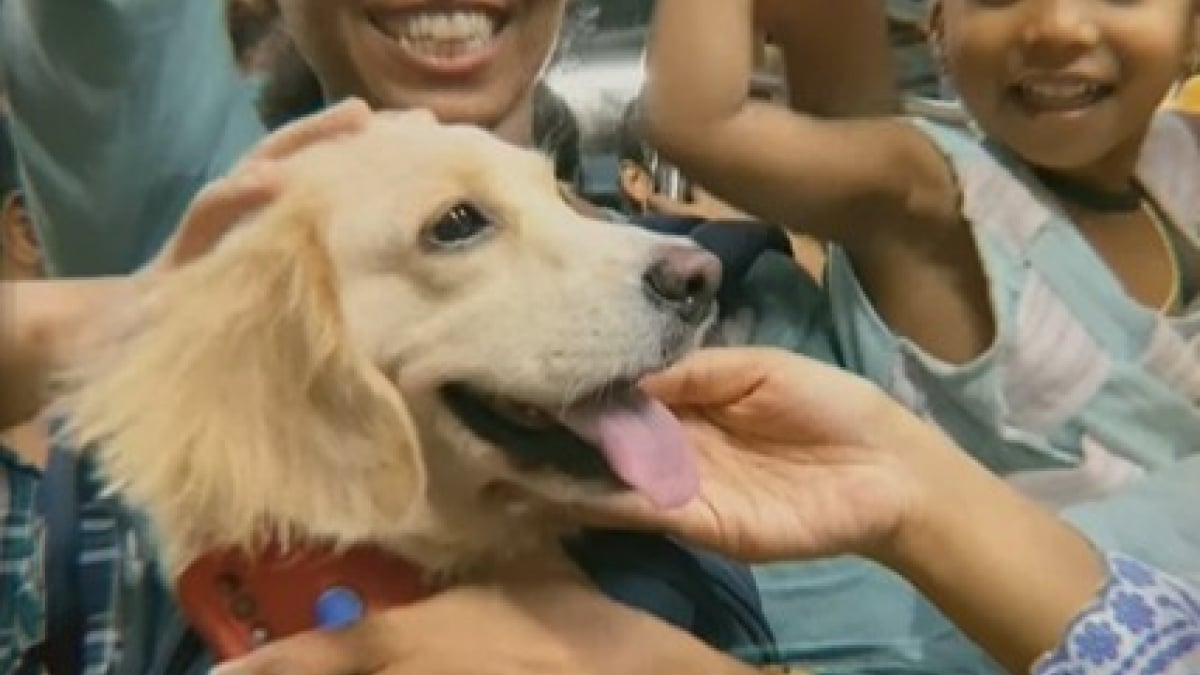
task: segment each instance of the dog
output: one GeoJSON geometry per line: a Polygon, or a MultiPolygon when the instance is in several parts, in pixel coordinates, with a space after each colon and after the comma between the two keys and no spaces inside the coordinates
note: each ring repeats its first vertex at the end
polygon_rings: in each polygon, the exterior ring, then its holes
{"type": "Polygon", "coordinates": [[[169,578],[207,551],[281,541],[349,546],[367,542],[404,557],[435,575],[450,574],[555,543],[574,526],[533,502],[498,508],[487,498],[493,485],[512,483],[553,503],[630,488],[667,507],[693,496],[698,481],[681,427],[665,408],[639,392],[635,382],[698,347],[715,320],[721,262],[688,240],[590,219],[570,208],[545,158],[470,127],[441,125],[427,113],[378,114],[360,134],[316,144],[283,162],[284,193],[270,206],[249,216],[210,252],[151,285],[120,324],[119,335],[67,377],[63,406],[73,443],[94,452],[111,488],[150,518],[169,578]]]}

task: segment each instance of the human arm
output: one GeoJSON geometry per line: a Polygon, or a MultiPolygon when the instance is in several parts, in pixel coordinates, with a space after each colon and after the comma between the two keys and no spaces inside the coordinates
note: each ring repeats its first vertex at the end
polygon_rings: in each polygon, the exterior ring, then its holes
{"type": "Polygon", "coordinates": [[[0,282],[0,305],[3,309],[3,319],[0,323],[0,382],[5,383],[0,393],[0,429],[7,429],[33,418],[45,405],[49,375],[58,367],[70,362],[74,338],[95,320],[97,311],[119,304],[115,301],[128,290],[130,281],[126,276],[90,279],[0,282]]]}
{"type": "Polygon", "coordinates": [[[790,106],[809,115],[828,118],[885,116],[901,113],[903,105],[887,27],[885,3],[852,1],[839,7],[823,3],[795,2],[791,0],[759,0],[756,8],[758,24],[764,27],[769,38],[779,49],[782,57],[790,106]],[[850,30],[829,30],[828,26],[848,26],[850,30]]]}
{"type": "MultiPolygon", "coordinates": [[[[755,4],[754,0],[702,0],[703,10],[687,0],[665,0],[657,4],[648,56],[649,72],[643,97],[645,131],[651,143],[691,178],[740,209],[795,232],[839,245],[849,256],[855,278],[888,328],[946,363],[967,363],[981,354],[996,340],[988,284],[972,229],[959,214],[958,180],[950,162],[935,140],[915,124],[890,117],[827,118],[750,98],[747,84],[752,64],[755,4]]],[[[836,2],[796,0],[782,14],[784,47],[793,49],[789,67],[806,69],[791,78],[816,78],[813,85],[797,94],[799,102],[847,116],[855,109],[874,116],[889,108],[895,91],[870,70],[886,51],[882,9],[875,0],[836,2]],[[820,89],[841,76],[843,85],[829,87],[829,100],[820,99],[820,89]],[[793,46],[807,39],[814,43],[796,53],[793,46]],[[862,92],[845,85],[864,81],[862,92]]]]}
{"type": "Polygon", "coordinates": [[[1034,662],[1063,643],[1073,621],[1103,587],[1107,573],[1100,555],[1077,530],[1025,499],[952,446],[946,450],[965,460],[960,468],[938,478],[947,483],[928,497],[937,501],[912,520],[897,539],[876,554],[875,558],[907,579],[960,628],[1012,672],[1029,673],[1034,662]]]}
{"type": "Polygon", "coordinates": [[[0,430],[32,419],[51,399],[51,379],[56,371],[77,363],[94,339],[100,339],[107,316],[129,305],[138,291],[139,284],[152,282],[158,272],[184,263],[210,248],[241,214],[266,202],[275,193],[275,176],[264,167],[260,169],[215,182],[199,196],[185,217],[178,233],[154,261],[137,275],[27,281],[0,282],[0,382],[5,382],[0,397],[0,430]]]}
{"type": "Polygon", "coordinates": [[[755,4],[752,0],[704,0],[702,9],[687,0],[665,0],[657,4],[648,54],[649,77],[643,96],[644,127],[653,145],[688,175],[736,205],[760,217],[821,238],[852,245],[873,235],[875,222],[894,225],[909,213],[947,226],[957,223],[952,182],[944,160],[916,130],[888,120],[839,120],[819,118],[817,114],[886,115],[895,111],[897,95],[889,76],[883,9],[872,1],[769,3],[765,12],[780,24],[773,30],[785,51],[793,100],[807,108],[797,112],[750,98],[748,87],[753,67],[755,4]]]}
{"type": "Polygon", "coordinates": [[[253,104],[254,91],[237,76],[222,20],[224,3],[186,0],[15,0],[4,4],[0,32],[0,53],[12,111],[12,129],[24,176],[27,200],[54,275],[89,276],[129,273],[146,262],[167,240],[194,195],[211,179],[222,174],[264,133],[253,104]]]}
{"type": "Polygon", "coordinates": [[[1010,669],[1022,672],[1057,643],[1071,621],[1101,586],[1106,575],[1098,554],[1079,533],[1024,499],[974,461],[938,431],[916,419],[872,385],[850,374],[776,350],[714,350],[699,353],[664,375],[648,380],[647,389],[678,410],[698,450],[703,481],[700,498],[681,510],[662,512],[629,495],[592,506],[606,522],[662,529],[748,560],[806,559],[854,553],[882,562],[910,580],[961,628],[1010,669]]]}
{"type": "Polygon", "coordinates": [[[126,305],[141,284],[152,283],[159,272],[184,264],[209,250],[229,228],[235,225],[246,213],[267,204],[279,190],[281,177],[274,164],[309,145],[356,132],[364,126],[371,115],[364,102],[351,99],[322,113],[284,127],[260,142],[228,176],[211,183],[191,202],[177,231],[151,263],[134,275],[36,281],[0,282],[0,383],[0,429],[33,417],[47,401],[49,377],[59,368],[73,363],[104,323],[104,317],[126,305]]]}

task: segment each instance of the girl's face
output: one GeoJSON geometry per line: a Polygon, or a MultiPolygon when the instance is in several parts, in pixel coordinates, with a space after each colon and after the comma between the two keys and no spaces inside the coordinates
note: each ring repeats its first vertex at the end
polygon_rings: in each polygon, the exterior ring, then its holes
{"type": "Polygon", "coordinates": [[[943,0],[934,28],[940,35],[944,61],[966,106],[987,134],[1006,145],[1032,164],[1050,169],[1078,173],[1098,172],[1102,180],[1105,166],[1116,166],[1116,173],[1132,170],[1151,118],[1193,53],[1197,19],[1195,0],[943,0]]]}
{"type": "Polygon", "coordinates": [[[530,131],[507,129],[514,117],[527,118],[532,89],[549,58],[561,29],[567,0],[279,0],[287,28],[318,77],[328,98],[356,96],[366,99],[374,108],[429,108],[442,122],[474,124],[502,132],[509,137],[530,131]]]}

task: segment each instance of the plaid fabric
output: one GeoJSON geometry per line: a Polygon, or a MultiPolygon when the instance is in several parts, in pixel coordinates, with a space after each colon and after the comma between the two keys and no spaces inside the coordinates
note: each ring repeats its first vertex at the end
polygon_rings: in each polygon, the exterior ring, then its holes
{"type": "Polygon", "coordinates": [[[121,553],[116,503],[102,497],[102,488],[95,468],[87,464],[80,467],[81,483],[79,494],[80,503],[79,522],[80,529],[79,586],[81,592],[81,609],[84,623],[82,675],[103,675],[110,672],[120,656],[117,625],[117,611],[121,570],[121,553]]]}
{"type": "Polygon", "coordinates": [[[25,662],[28,651],[43,641],[45,626],[45,595],[42,580],[42,531],[36,513],[36,500],[40,474],[23,463],[14,453],[0,446],[0,673],[21,673],[33,667],[25,662]]]}
{"type": "MultiPolygon", "coordinates": [[[[0,673],[41,673],[41,666],[30,662],[30,652],[44,641],[47,622],[47,611],[44,578],[44,525],[35,505],[42,474],[22,463],[13,453],[0,448],[0,614],[0,673]]],[[[115,511],[110,501],[101,498],[100,486],[91,468],[80,466],[78,541],[79,555],[76,572],[80,592],[79,609],[83,623],[81,675],[101,675],[110,672],[119,657],[116,627],[116,602],[119,578],[119,541],[115,511]]]]}

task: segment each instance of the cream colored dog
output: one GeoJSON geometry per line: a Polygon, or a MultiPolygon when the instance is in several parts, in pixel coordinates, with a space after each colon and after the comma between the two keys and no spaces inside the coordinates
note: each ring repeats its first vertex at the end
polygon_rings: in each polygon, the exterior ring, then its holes
{"type": "Polygon", "coordinates": [[[378,115],[363,133],[309,147],[284,163],[284,196],[226,237],[210,254],[168,275],[145,294],[119,339],[73,376],[65,402],[77,443],[95,446],[112,487],[151,516],[172,578],[207,549],[259,544],[270,537],[338,544],[371,542],[384,545],[436,573],[552,542],[567,526],[530,506],[496,509],[484,496],[496,481],[514,481],[549,498],[566,500],[600,490],[634,488],[662,504],[679,504],[696,491],[696,477],[679,425],[663,407],[639,394],[632,383],[692,349],[713,321],[720,263],[689,242],[583,218],[565,203],[546,160],[472,128],[439,126],[428,114],[378,115]]]}

